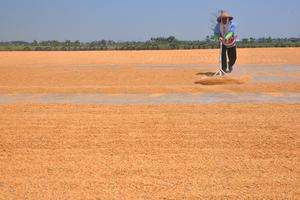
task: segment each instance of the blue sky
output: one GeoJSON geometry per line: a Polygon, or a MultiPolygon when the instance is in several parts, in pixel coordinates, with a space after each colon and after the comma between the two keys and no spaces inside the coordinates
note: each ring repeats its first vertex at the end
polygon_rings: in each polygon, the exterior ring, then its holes
{"type": "Polygon", "coordinates": [[[300,37],[300,11],[300,0],[252,0],[244,1],[228,0],[224,1],[216,0],[0,0],[0,41],[22,40],[26,41],[39,40],[58,40],[63,41],[68,39],[72,40],[91,41],[103,39],[109,39],[118,41],[137,40],[143,41],[152,37],[173,35],[180,39],[189,40],[201,40],[212,33],[210,29],[212,14],[221,9],[227,10],[234,15],[238,28],[238,33],[239,38],[258,37],[300,37]]]}

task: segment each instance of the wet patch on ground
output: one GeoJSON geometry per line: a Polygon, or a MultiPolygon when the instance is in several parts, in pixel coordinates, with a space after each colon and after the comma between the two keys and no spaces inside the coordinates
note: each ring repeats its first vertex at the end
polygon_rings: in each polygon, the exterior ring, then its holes
{"type": "Polygon", "coordinates": [[[229,75],[233,77],[239,77],[243,75],[247,75],[252,77],[256,82],[274,82],[278,83],[289,82],[300,82],[300,65],[237,65],[234,69],[233,73],[229,75]]]}
{"type": "Polygon", "coordinates": [[[199,81],[195,82],[196,84],[207,85],[215,85],[238,84],[243,84],[250,81],[253,81],[261,83],[271,83],[269,82],[278,83],[293,83],[300,82],[300,65],[235,65],[233,72],[222,77],[218,76],[215,76],[215,72],[219,70],[217,69],[203,72],[199,72],[195,75],[199,75],[201,77],[199,81]]]}
{"type": "Polygon", "coordinates": [[[93,94],[46,94],[42,95],[28,94],[6,95],[0,95],[0,104],[23,103],[39,103],[46,104],[50,103],[65,104],[170,104],[199,104],[222,103],[300,103],[300,94],[284,94],[276,95],[268,94],[246,93],[241,94],[213,93],[205,93],[201,94],[171,94],[149,95],[132,94],[124,95],[93,94]]]}

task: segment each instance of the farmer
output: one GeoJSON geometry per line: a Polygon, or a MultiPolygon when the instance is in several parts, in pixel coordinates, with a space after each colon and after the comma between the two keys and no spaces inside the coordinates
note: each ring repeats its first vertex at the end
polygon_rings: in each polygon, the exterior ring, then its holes
{"type": "Polygon", "coordinates": [[[217,40],[219,39],[222,43],[222,70],[227,73],[231,73],[233,69],[233,65],[235,64],[236,58],[236,49],[235,38],[236,24],[231,20],[233,20],[233,16],[229,14],[229,13],[225,11],[221,11],[220,16],[218,16],[217,21],[218,22],[214,30],[215,39],[217,40]],[[227,59],[226,52],[227,54],[229,59],[228,66],[227,65],[227,59]]]}

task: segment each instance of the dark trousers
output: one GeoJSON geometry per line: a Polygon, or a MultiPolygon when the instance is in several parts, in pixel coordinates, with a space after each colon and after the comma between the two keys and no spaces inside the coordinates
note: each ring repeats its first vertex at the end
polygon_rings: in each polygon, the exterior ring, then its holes
{"type": "Polygon", "coordinates": [[[225,73],[226,72],[227,66],[227,56],[228,55],[229,62],[228,63],[228,67],[229,71],[232,71],[232,68],[236,61],[236,46],[232,47],[227,47],[224,45],[222,45],[222,69],[225,73]],[[227,54],[226,56],[226,51],[227,53],[227,54]]]}

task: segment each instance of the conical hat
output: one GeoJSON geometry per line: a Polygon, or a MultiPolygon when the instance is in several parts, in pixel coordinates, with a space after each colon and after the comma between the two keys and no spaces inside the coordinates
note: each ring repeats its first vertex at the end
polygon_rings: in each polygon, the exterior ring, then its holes
{"type": "Polygon", "coordinates": [[[229,20],[233,20],[233,16],[229,13],[225,11],[222,11],[218,18],[217,19],[218,22],[220,22],[222,18],[229,18],[229,20]]]}

